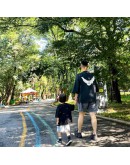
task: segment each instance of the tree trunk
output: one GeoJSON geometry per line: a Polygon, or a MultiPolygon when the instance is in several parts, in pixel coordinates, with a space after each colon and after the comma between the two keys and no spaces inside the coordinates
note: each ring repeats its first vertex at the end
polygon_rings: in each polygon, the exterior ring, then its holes
{"type": "Polygon", "coordinates": [[[116,78],[117,74],[118,73],[116,68],[112,65],[111,66],[111,72],[112,76],[111,81],[111,100],[112,102],[115,101],[118,103],[121,103],[121,97],[118,83],[118,79],[116,78]]]}
{"type": "Polygon", "coordinates": [[[121,98],[120,91],[118,85],[118,80],[116,79],[117,80],[112,80],[112,84],[110,85],[112,85],[111,90],[112,88],[111,93],[111,101],[116,101],[117,103],[121,103],[121,98]]]}
{"type": "Polygon", "coordinates": [[[11,88],[10,89],[7,94],[7,99],[6,104],[9,105],[10,103],[10,102],[12,95],[13,91],[13,87],[11,88]]]}
{"type": "Polygon", "coordinates": [[[15,89],[16,85],[14,85],[11,98],[12,99],[14,100],[15,89]]]}

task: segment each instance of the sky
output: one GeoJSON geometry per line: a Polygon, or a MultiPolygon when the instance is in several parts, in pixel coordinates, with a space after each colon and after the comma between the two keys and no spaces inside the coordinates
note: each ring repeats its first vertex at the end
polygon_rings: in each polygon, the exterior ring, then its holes
{"type": "Polygon", "coordinates": [[[40,39],[35,41],[39,46],[39,50],[42,51],[44,50],[47,44],[47,40],[43,38],[40,39]]]}

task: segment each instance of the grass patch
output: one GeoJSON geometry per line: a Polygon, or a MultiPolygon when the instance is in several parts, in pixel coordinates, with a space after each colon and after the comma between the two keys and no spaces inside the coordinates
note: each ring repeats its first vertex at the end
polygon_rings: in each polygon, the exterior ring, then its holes
{"type": "Polygon", "coordinates": [[[72,104],[72,105],[76,103],[75,102],[74,100],[69,100],[65,103],[72,104]]]}
{"type": "Polygon", "coordinates": [[[130,92],[120,92],[121,95],[130,95],[130,92]]]}
{"type": "Polygon", "coordinates": [[[120,104],[116,103],[109,103],[108,106],[107,111],[110,112],[114,112],[125,111],[129,111],[130,113],[130,103],[124,103],[120,104]]]}
{"type": "Polygon", "coordinates": [[[57,106],[61,103],[59,102],[55,102],[51,105],[57,106]]]}
{"type": "MultiPolygon", "coordinates": [[[[70,104],[74,104],[74,100],[70,100],[66,101],[66,103],[70,104]]],[[[53,105],[57,106],[62,103],[58,102],[54,102],[53,105]]]]}
{"type": "Polygon", "coordinates": [[[113,103],[109,103],[108,106],[107,110],[104,112],[99,114],[101,115],[101,116],[113,118],[122,120],[127,121],[129,121],[130,123],[130,95],[127,91],[127,95],[121,95],[122,103],[123,104],[113,103]]]}
{"type": "Polygon", "coordinates": [[[127,103],[129,103],[130,101],[130,94],[126,95],[121,95],[121,98],[122,102],[127,103]]]}
{"type": "MultiPolygon", "coordinates": [[[[69,100],[67,101],[66,102],[66,103],[74,105],[73,104],[76,102],[73,100],[69,100]]],[[[53,105],[55,106],[57,106],[62,103],[59,102],[54,102],[53,105]]],[[[75,106],[75,110],[79,109],[78,108],[76,104],[75,106]]]]}
{"type": "Polygon", "coordinates": [[[101,115],[101,116],[113,118],[122,120],[126,121],[130,121],[130,112],[129,111],[125,111],[123,112],[114,112],[112,113],[108,112],[110,113],[105,112],[99,115],[101,115]]]}

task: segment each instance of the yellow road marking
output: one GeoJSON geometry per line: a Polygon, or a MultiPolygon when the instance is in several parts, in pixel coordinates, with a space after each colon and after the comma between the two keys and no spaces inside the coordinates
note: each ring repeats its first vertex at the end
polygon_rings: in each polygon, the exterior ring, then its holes
{"type": "Polygon", "coordinates": [[[21,111],[20,114],[22,117],[23,130],[21,140],[19,146],[20,147],[24,147],[25,143],[25,141],[27,130],[26,121],[25,117],[21,111]]]}

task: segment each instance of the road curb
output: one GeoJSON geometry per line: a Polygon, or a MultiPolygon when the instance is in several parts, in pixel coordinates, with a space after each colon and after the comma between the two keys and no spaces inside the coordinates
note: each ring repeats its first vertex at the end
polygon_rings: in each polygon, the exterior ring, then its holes
{"type": "Polygon", "coordinates": [[[99,116],[101,115],[96,115],[98,119],[99,118],[107,120],[116,122],[122,124],[126,124],[124,125],[130,126],[130,122],[125,121],[117,119],[107,117],[99,116]]]}

